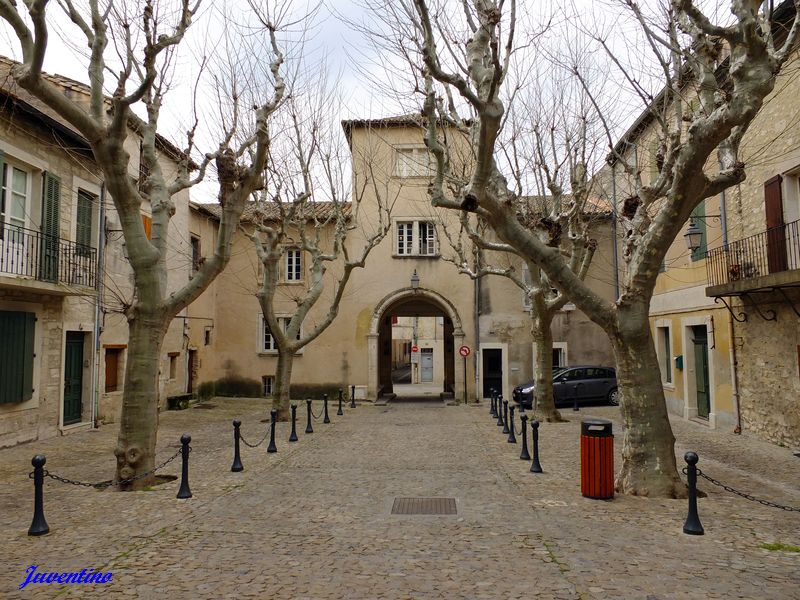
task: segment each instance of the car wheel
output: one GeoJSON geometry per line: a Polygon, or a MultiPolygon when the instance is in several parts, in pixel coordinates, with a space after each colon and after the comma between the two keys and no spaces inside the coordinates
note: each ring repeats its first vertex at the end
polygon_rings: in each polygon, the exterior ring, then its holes
{"type": "Polygon", "coordinates": [[[615,387],[610,390],[607,395],[607,400],[609,404],[616,406],[619,404],[619,395],[618,388],[615,387]]]}

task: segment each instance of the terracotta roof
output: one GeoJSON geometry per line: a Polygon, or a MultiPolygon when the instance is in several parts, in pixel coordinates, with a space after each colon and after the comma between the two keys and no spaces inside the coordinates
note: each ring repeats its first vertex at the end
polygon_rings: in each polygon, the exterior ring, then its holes
{"type": "MultiPolygon", "coordinates": [[[[268,221],[279,221],[281,216],[277,204],[273,202],[247,202],[241,218],[241,222],[268,221]]],[[[335,214],[334,208],[337,203],[326,201],[305,203],[306,220],[311,220],[315,218],[321,220],[332,218],[335,214]]],[[[218,220],[221,218],[222,208],[219,204],[205,204],[190,202],[190,208],[206,214],[218,220]]],[[[341,204],[343,214],[349,218],[351,214],[351,203],[341,204]]]]}
{"type": "MultiPolygon", "coordinates": [[[[43,120],[49,125],[56,128],[90,150],[90,145],[87,139],[71,124],[46,104],[18,85],[11,75],[12,68],[20,63],[0,54],[0,94],[21,104],[20,108],[43,120]]],[[[55,86],[62,90],[65,96],[84,106],[88,109],[90,94],[90,87],[85,84],[58,74],[43,73],[43,77],[55,86]]],[[[157,135],[156,142],[157,148],[176,161],[183,159],[184,153],[176,146],[161,135],[157,135]]],[[[133,119],[129,125],[134,131],[138,129],[133,119]]],[[[192,161],[192,167],[197,168],[192,161]]],[[[110,98],[106,97],[107,103],[110,98]]]]}

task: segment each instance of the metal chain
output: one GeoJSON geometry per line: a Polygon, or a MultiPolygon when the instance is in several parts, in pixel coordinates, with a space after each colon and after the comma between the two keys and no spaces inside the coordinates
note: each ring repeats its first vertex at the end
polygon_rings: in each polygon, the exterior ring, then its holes
{"type": "MultiPolygon", "coordinates": [[[[62,483],[91,488],[100,489],[105,489],[109,487],[128,484],[151,475],[176,459],[181,453],[181,449],[178,449],[173,455],[160,464],[149,471],[127,479],[115,481],[92,483],[83,482],[74,480],[51,473],[45,469],[43,473],[44,478],[45,476],[62,483]]],[[[30,472],[29,478],[33,478],[34,472],[30,472]]],[[[191,446],[189,450],[191,453],[191,446]]]]}
{"type": "Polygon", "coordinates": [[[240,432],[240,440],[247,446],[251,448],[255,448],[261,445],[266,439],[270,433],[270,429],[271,425],[268,425],[266,431],[264,435],[258,443],[254,444],[249,443],[240,432]]]}
{"type": "Polygon", "coordinates": [[[313,406],[312,404],[311,413],[313,418],[318,421],[323,415],[324,407],[323,409],[320,413],[319,415],[316,415],[313,410],[313,406]]]}
{"type": "MultiPolygon", "coordinates": [[[[800,512],[800,508],[782,505],[758,498],[730,487],[715,479],[706,475],[699,469],[697,469],[697,475],[708,481],[714,485],[720,487],[729,492],[751,501],[756,502],[768,507],[777,508],[785,511],[800,512]]],[[[685,466],[682,470],[685,475],[688,472],[685,466]]]]}

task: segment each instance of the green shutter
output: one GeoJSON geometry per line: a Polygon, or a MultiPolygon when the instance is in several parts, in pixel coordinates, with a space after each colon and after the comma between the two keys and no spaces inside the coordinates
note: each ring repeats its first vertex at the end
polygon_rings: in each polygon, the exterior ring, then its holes
{"type": "Polygon", "coordinates": [[[88,255],[91,247],[92,225],[92,212],[93,198],[87,193],[79,189],[77,199],[76,238],[77,247],[76,253],[82,256],[88,255]]]}
{"type": "Polygon", "coordinates": [[[691,215],[696,225],[702,233],[701,244],[696,250],[691,253],[691,260],[695,261],[703,259],[706,257],[707,249],[707,238],[705,214],[705,199],[692,211],[691,215]]]}
{"type": "Polygon", "coordinates": [[[52,282],[58,281],[59,263],[59,216],[60,194],[60,179],[48,172],[43,173],[43,186],[41,228],[42,240],[40,262],[40,279],[52,282]]]}
{"type": "Polygon", "coordinates": [[[0,404],[21,402],[31,399],[33,392],[33,376],[35,313],[8,311],[0,311],[0,404]]]}

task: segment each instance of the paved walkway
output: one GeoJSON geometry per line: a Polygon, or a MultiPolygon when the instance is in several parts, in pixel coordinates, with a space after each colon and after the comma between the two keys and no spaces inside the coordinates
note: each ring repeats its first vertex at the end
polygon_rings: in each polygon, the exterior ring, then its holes
{"type": "MultiPolygon", "coordinates": [[[[216,399],[213,408],[162,414],[160,457],[170,455],[182,430],[193,434],[190,481],[194,499],[176,501],[177,482],[133,494],[77,488],[46,480],[45,507],[52,534],[37,539],[25,535],[31,518],[32,486],[27,476],[31,454],[46,452],[50,469],[63,475],[98,480],[110,477],[109,450],[114,440],[114,427],[0,451],[0,598],[95,596],[153,598],[373,599],[436,598],[502,599],[517,598],[800,598],[800,553],[764,550],[763,543],[800,544],[800,515],[765,507],[703,485],[710,496],[699,501],[705,537],[681,534],[686,502],[620,496],[611,502],[583,499],[579,487],[579,418],[568,410],[569,423],[541,426],[543,474],[534,475],[490,419],[487,405],[446,407],[440,402],[379,406],[362,405],[327,424],[315,423],[315,433],[289,445],[287,424],[278,424],[278,454],[243,448],[244,473],[230,473],[230,418],[242,416],[244,435],[256,441],[265,427],[258,419],[266,413],[260,400],[216,399]],[[89,585],[32,584],[18,592],[28,566],[34,564],[44,571],[77,571],[89,567],[113,574],[112,583],[89,585]],[[394,497],[455,497],[458,513],[451,516],[391,516],[394,497]]],[[[709,431],[697,424],[675,421],[678,454],[696,448],[706,473],[769,499],[800,506],[800,461],[787,450],[745,437],[709,431]]],[[[614,418],[617,408],[587,408],[580,414],[614,418]]],[[[165,470],[177,475],[177,461],[165,470]]]]}

